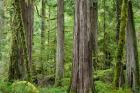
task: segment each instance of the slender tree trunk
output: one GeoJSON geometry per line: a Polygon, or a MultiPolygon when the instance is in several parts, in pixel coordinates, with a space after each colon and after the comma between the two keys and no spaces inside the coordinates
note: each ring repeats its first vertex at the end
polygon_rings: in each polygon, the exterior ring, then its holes
{"type": "MultiPolygon", "coordinates": [[[[49,5],[49,19],[48,23],[49,21],[48,25],[49,23],[48,28],[49,28],[48,33],[47,42],[48,40],[48,46],[47,44],[49,50],[50,47],[50,37],[51,25],[51,19],[50,21],[51,17],[51,10],[49,5]]],[[[48,49],[47,60],[48,63],[50,56],[50,52],[48,49]]]]}
{"type": "Polygon", "coordinates": [[[113,86],[117,87],[120,87],[124,85],[124,78],[123,63],[122,61],[124,52],[125,37],[126,24],[127,20],[127,0],[123,0],[122,8],[121,13],[121,20],[120,27],[119,40],[118,44],[117,57],[117,62],[115,68],[114,83],[116,84],[113,86]]]}
{"type": "Polygon", "coordinates": [[[138,93],[140,92],[139,87],[140,87],[139,74],[139,63],[138,56],[137,43],[136,34],[135,27],[133,19],[133,15],[132,2],[133,1],[129,0],[128,3],[128,14],[127,29],[127,35],[126,33],[127,40],[126,38],[127,42],[126,41],[127,45],[127,63],[126,67],[127,71],[126,69],[127,75],[127,83],[129,87],[132,87],[133,91],[133,93],[138,93]]]}
{"type": "Polygon", "coordinates": [[[58,7],[57,10],[57,42],[56,57],[56,67],[55,82],[56,87],[57,86],[61,85],[62,79],[64,75],[64,0],[57,0],[58,7]]]}
{"type": "Polygon", "coordinates": [[[121,13],[122,0],[116,0],[116,23],[117,21],[116,30],[116,40],[118,45],[119,37],[120,27],[120,23],[121,19],[120,21],[121,13]]]}
{"type": "Polygon", "coordinates": [[[40,56],[41,55],[40,57],[41,63],[40,67],[41,73],[44,73],[44,63],[45,59],[44,61],[45,53],[44,55],[45,51],[44,53],[45,49],[45,38],[46,26],[46,22],[45,18],[46,14],[46,0],[42,0],[42,6],[41,11],[42,15],[41,20],[41,49],[40,54],[41,52],[40,56]]]}
{"type": "MultiPolygon", "coordinates": [[[[73,65],[72,79],[70,93],[94,93],[93,81],[92,76],[92,55],[93,45],[94,41],[93,34],[95,30],[92,31],[91,28],[94,24],[92,24],[94,19],[93,18],[91,22],[91,15],[97,15],[93,13],[95,6],[94,6],[96,3],[94,1],[92,2],[89,0],[76,0],[75,3],[76,3],[75,8],[75,24],[74,41],[74,47],[73,54],[74,52],[73,65]],[[91,2],[93,5],[91,6],[90,7],[91,2]]],[[[96,28],[97,27],[93,28],[96,29],[96,28]]]]}
{"type": "MultiPolygon", "coordinates": [[[[90,46],[90,51],[93,51],[89,53],[93,53],[91,54],[90,55],[91,59],[90,57],[90,62],[92,62],[93,61],[93,65],[91,66],[95,67],[96,65],[94,63],[98,60],[96,59],[97,57],[96,53],[97,55],[97,46],[98,46],[97,42],[97,38],[98,24],[98,0],[92,0],[90,8],[90,18],[91,22],[90,20],[91,24],[90,22],[91,26],[91,31],[90,46]],[[92,58],[93,56],[93,59],[92,58]]],[[[94,80],[92,79],[92,75],[91,77],[92,87],[92,92],[95,93],[95,89],[94,80]]],[[[90,67],[91,69],[90,70],[91,72],[89,72],[93,74],[90,75],[94,74],[92,72],[94,71],[92,71],[92,67],[90,67]]]]}
{"type": "Polygon", "coordinates": [[[104,21],[103,25],[104,37],[103,47],[104,45],[103,51],[104,53],[104,67],[103,68],[105,69],[109,67],[108,56],[108,51],[107,47],[104,47],[107,46],[107,39],[105,38],[107,38],[106,25],[106,1],[105,0],[103,1],[104,9],[104,13],[103,17],[104,15],[103,23],[104,21]]]}
{"type": "Polygon", "coordinates": [[[92,40],[94,41],[92,41],[93,45],[92,44],[93,51],[94,60],[93,58],[94,63],[96,60],[97,46],[98,46],[97,42],[97,38],[98,24],[98,0],[92,0],[90,11],[91,23],[92,36],[93,36],[92,40]]]}
{"type": "Polygon", "coordinates": [[[23,80],[27,79],[25,80],[30,80],[30,72],[29,74],[30,69],[28,67],[29,61],[27,45],[26,36],[24,28],[23,20],[21,15],[22,13],[21,4],[21,0],[14,0],[13,3],[13,13],[14,11],[12,18],[13,16],[12,25],[11,23],[12,39],[12,47],[11,47],[12,49],[10,57],[9,74],[9,81],[17,80],[18,79],[23,80]]]}
{"type": "Polygon", "coordinates": [[[3,41],[4,35],[3,37],[4,27],[4,1],[0,1],[0,62],[2,59],[2,49],[3,41]]]}

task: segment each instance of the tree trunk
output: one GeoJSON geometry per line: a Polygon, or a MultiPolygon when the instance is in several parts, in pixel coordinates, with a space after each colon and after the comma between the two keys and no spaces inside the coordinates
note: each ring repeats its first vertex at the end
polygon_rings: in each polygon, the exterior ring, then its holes
{"type": "Polygon", "coordinates": [[[18,80],[18,79],[23,80],[30,80],[30,72],[29,74],[30,69],[28,67],[29,63],[28,54],[27,44],[25,31],[24,29],[24,25],[22,20],[23,20],[21,15],[22,13],[21,4],[21,0],[14,0],[13,3],[13,18],[11,26],[12,36],[12,47],[11,47],[12,49],[10,57],[9,74],[9,81],[18,80]]]}
{"type": "Polygon", "coordinates": [[[116,0],[116,23],[117,21],[116,30],[116,40],[118,45],[119,37],[120,27],[120,23],[121,19],[120,21],[121,13],[122,0],[116,0]]]}
{"type": "Polygon", "coordinates": [[[42,15],[41,16],[41,45],[40,58],[41,63],[40,67],[41,73],[44,73],[44,63],[45,59],[44,61],[45,53],[44,55],[45,51],[44,53],[45,49],[45,38],[46,26],[46,22],[45,18],[46,14],[46,0],[42,0],[42,6],[41,11],[42,15]]]}
{"type": "MultiPolygon", "coordinates": [[[[48,27],[49,29],[48,29],[48,33],[47,33],[48,35],[47,35],[47,42],[48,42],[48,45],[47,45],[48,49],[50,48],[50,32],[51,32],[51,9],[49,5],[49,21],[48,21],[48,27]]],[[[50,59],[50,51],[48,50],[48,54],[47,54],[47,63],[49,60],[50,59]]],[[[55,56],[55,55],[54,56],[55,56]]],[[[55,60],[55,59],[54,59],[55,60]]],[[[55,62],[55,61],[54,62],[55,62]]]]}
{"type": "MultiPolygon", "coordinates": [[[[91,15],[96,15],[96,12],[95,14],[91,14],[93,13],[92,8],[95,9],[95,6],[93,6],[97,3],[94,2],[96,1],[90,2],[90,0],[76,0],[75,11],[75,24],[74,41],[74,47],[73,54],[74,52],[73,65],[72,79],[70,93],[94,93],[93,81],[92,76],[92,55],[93,45],[94,41],[93,34],[95,30],[92,31],[91,28],[95,24],[90,24],[93,23],[93,18],[91,21],[91,15]],[[91,6],[90,7],[91,2],[93,5],[91,6]]],[[[97,27],[93,28],[96,29],[96,28],[97,27]]],[[[94,21],[95,23],[95,20],[94,21]]]]}
{"type": "Polygon", "coordinates": [[[24,26],[24,28],[26,32],[25,32],[27,40],[27,45],[29,57],[29,68],[33,67],[32,66],[32,45],[33,31],[33,24],[34,20],[33,22],[34,18],[34,15],[33,2],[28,1],[28,2],[24,0],[21,0],[21,3],[22,15],[24,26]]]}
{"type": "Polygon", "coordinates": [[[122,8],[121,13],[121,20],[120,27],[119,40],[118,44],[117,57],[117,61],[115,69],[115,73],[114,78],[115,87],[120,87],[124,85],[124,78],[123,65],[122,58],[123,60],[123,56],[124,52],[123,54],[124,51],[125,37],[126,24],[127,18],[127,0],[123,0],[122,8]]]}
{"type": "Polygon", "coordinates": [[[0,62],[2,59],[2,48],[4,36],[3,37],[4,33],[3,35],[4,29],[4,1],[0,1],[0,62]]]}
{"type": "MultiPolygon", "coordinates": [[[[90,57],[90,62],[94,61],[93,62],[93,65],[92,65],[94,69],[96,65],[95,64],[97,60],[97,54],[96,56],[97,52],[97,46],[98,46],[97,42],[97,38],[98,24],[98,0],[92,0],[90,8],[90,18],[91,22],[90,20],[91,24],[90,22],[91,26],[91,30],[90,28],[91,32],[90,41],[90,51],[93,51],[89,53],[92,53],[90,55],[91,59],[90,57]],[[93,60],[92,58],[93,56],[93,60]]],[[[91,79],[92,85],[93,83],[92,88],[92,92],[95,93],[95,88],[94,81],[95,80],[91,79]]],[[[93,71],[92,70],[92,66],[90,71],[92,72],[89,72],[93,74],[90,75],[94,74],[92,73],[93,71]]],[[[91,77],[92,79],[92,76],[91,77]]]]}
{"type": "MultiPolygon", "coordinates": [[[[91,20],[91,24],[92,36],[93,36],[91,42],[93,43],[92,47],[93,51],[93,58],[94,56],[93,60],[93,64],[96,62],[97,46],[98,47],[97,41],[97,37],[98,25],[98,1],[97,0],[93,0],[91,4],[90,11],[90,15],[91,19],[89,20],[91,20]]],[[[96,67],[95,66],[95,65],[92,66],[96,67]]]]}
{"type": "Polygon", "coordinates": [[[127,42],[126,40],[127,46],[127,63],[126,67],[127,71],[126,69],[127,77],[127,83],[129,87],[132,87],[133,91],[133,93],[139,93],[139,88],[140,84],[139,79],[139,63],[138,56],[137,43],[136,34],[135,27],[133,19],[134,19],[133,17],[132,2],[130,1],[128,1],[128,15],[127,28],[127,32],[126,36],[127,40],[126,38],[127,42]]]}
{"type": "Polygon", "coordinates": [[[61,85],[62,79],[64,75],[64,0],[57,0],[58,7],[57,10],[57,42],[56,57],[56,67],[55,82],[55,86],[57,86],[61,85]]]}

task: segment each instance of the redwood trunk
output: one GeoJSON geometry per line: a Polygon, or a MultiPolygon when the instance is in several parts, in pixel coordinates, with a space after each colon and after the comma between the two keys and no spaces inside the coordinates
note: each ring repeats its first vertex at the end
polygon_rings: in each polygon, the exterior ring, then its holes
{"type": "Polygon", "coordinates": [[[90,0],[76,0],[75,11],[75,23],[74,40],[74,47],[73,54],[74,52],[73,65],[72,79],[70,93],[94,93],[93,81],[92,74],[92,56],[93,44],[94,40],[93,35],[94,32],[91,30],[96,31],[90,28],[92,27],[92,28],[96,29],[96,25],[90,23],[93,23],[94,20],[91,21],[91,16],[95,15],[97,15],[92,12],[96,12],[95,11],[91,9],[96,7],[89,5],[92,3],[94,6],[95,2],[90,2],[90,0]],[[95,26],[95,27],[93,27],[91,26],[95,26]]]}

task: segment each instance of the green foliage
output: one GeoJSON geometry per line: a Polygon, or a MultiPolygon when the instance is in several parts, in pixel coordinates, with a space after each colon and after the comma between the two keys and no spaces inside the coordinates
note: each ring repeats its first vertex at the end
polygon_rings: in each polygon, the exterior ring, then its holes
{"type": "Polygon", "coordinates": [[[11,88],[10,84],[6,83],[2,80],[0,80],[0,93],[10,93],[11,89],[11,88]]]}
{"type": "Polygon", "coordinates": [[[103,82],[110,83],[113,81],[113,70],[111,69],[108,69],[104,70],[99,70],[95,71],[94,76],[94,78],[103,82]]]}
{"type": "Polygon", "coordinates": [[[111,84],[104,83],[100,81],[96,81],[98,82],[95,82],[96,88],[97,93],[131,93],[130,89],[126,88],[123,89],[121,88],[117,90],[114,89],[116,88],[113,88],[111,84]]]}
{"type": "Polygon", "coordinates": [[[46,88],[42,88],[40,89],[40,93],[68,93],[66,91],[66,87],[56,87],[58,88],[53,87],[50,87],[46,88]]]}
{"type": "MultiPolygon", "coordinates": [[[[3,81],[0,81],[0,93],[68,93],[66,92],[68,88],[67,86],[61,87],[54,87],[40,88],[37,89],[34,85],[28,82],[24,81],[17,81],[14,83],[12,85],[7,83],[3,81]],[[39,92],[38,90],[39,89],[39,92]]],[[[121,89],[123,88],[121,88],[117,90],[114,89],[111,84],[102,82],[103,81],[97,81],[95,82],[96,88],[96,92],[99,93],[131,93],[130,89],[126,88],[121,89]]]]}
{"type": "Polygon", "coordinates": [[[32,84],[30,82],[24,81],[16,81],[16,82],[12,84],[12,92],[15,93],[39,93],[38,89],[32,84]]]}

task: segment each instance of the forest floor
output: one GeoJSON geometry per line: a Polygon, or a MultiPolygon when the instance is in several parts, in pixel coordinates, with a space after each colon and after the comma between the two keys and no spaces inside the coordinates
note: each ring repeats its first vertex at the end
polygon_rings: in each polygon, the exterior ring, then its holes
{"type": "MultiPolygon", "coordinates": [[[[123,87],[125,88],[116,89],[113,87],[112,82],[113,78],[112,80],[113,76],[112,69],[109,69],[105,70],[98,70],[94,73],[95,83],[96,92],[99,93],[131,93],[130,90],[130,89],[123,87]]],[[[16,86],[20,87],[15,90],[19,92],[13,92],[15,93],[67,93],[67,92],[69,85],[69,81],[67,77],[63,82],[64,82],[63,87],[55,87],[51,86],[45,87],[37,87],[37,90],[39,90],[39,92],[26,92],[21,91],[21,84],[20,86],[18,85],[16,86]],[[18,89],[20,90],[17,90],[18,89]]],[[[11,84],[7,83],[4,81],[0,80],[0,93],[14,93],[10,91],[12,91],[12,87],[11,84]]],[[[20,82],[19,80],[18,82],[20,82]]]]}
{"type": "MultiPolygon", "coordinates": [[[[129,89],[125,88],[121,89],[123,88],[121,88],[117,90],[112,87],[113,86],[106,83],[100,82],[102,81],[97,81],[96,84],[96,92],[99,93],[131,93],[129,89]]],[[[42,88],[40,89],[40,93],[67,93],[67,90],[66,92],[67,88],[68,87],[59,87],[57,88],[51,87],[49,88],[42,88]]]]}

